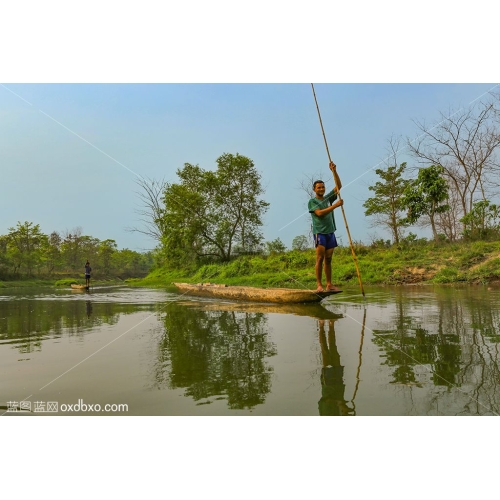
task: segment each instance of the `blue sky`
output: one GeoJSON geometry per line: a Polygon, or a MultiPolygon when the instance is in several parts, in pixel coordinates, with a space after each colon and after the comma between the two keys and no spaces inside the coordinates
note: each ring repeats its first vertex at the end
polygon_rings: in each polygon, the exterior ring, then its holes
{"type": "MultiPolygon", "coordinates": [[[[308,232],[310,221],[306,211],[308,198],[299,185],[305,177],[322,171],[328,187],[333,183],[310,84],[8,84],[0,85],[0,155],[2,166],[0,235],[20,221],[28,220],[39,224],[44,232],[71,230],[79,225],[85,233],[101,239],[114,238],[119,247],[140,250],[153,248],[154,242],[139,234],[126,231],[127,227],[137,225],[139,200],[135,193],[137,176],[176,181],[176,170],[186,162],[214,170],[216,158],[223,153],[237,153],[250,157],[262,175],[266,201],[271,202],[263,230],[266,241],[279,237],[289,248],[294,237],[308,232]]],[[[353,240],[368,241],[373,233],[388,238],[388,233],[370,228],[361,206],[371,193],[368,188],[377,178],[374,170],[386,156],[387,141],[392,134],[413,138],[418,134],[413,119],[435,122],[440,114],[466,106],[496,84],[314,84],[332,159],[336,162],[344,187],[345,211],[353,240]]],[[[343,221],[338,210],[338,234],[343,244],[348,244],[343,221]]],[[[410,160],[401,151],[401,160],[410,160]]]]}

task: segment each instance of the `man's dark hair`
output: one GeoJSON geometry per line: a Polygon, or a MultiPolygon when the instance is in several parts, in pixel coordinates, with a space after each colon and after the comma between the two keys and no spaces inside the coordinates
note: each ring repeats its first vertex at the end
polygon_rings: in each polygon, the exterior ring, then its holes
{"type": "Polygon", "coordinates": [[[324,185],[324,181],[320,180],[316,180],[313,184],[313,191],[318,183],[323,183],[324,185]]]}

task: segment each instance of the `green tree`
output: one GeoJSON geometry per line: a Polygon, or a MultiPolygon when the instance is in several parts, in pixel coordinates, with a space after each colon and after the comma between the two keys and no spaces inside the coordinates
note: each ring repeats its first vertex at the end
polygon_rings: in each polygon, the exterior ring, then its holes
{"type": "Polygon", "coordinates": [[[117,250],[117,245],[115,240],[111,239],[107,239],[98,243],[98,262],[103,274],[107,275],[111,274],[112,270],[113,255],[117,250]]]}
{"type": "Polygon", "coordinates": [[[205,171],[197,165],[185,164],[183,169],[177,171],[180,182],[176,184],[167,184],[164,192],[162,222],[158,225],[164,232],[162,239],[163,253],[168,260],[169,265],[185,264],[190,261],[202,258],[214,258],[224,261],[229,261],[235,244],[249,251],[254,246],[258,246],[262,240],[260,228],[263,224],[262,218],[270,204],[258,198],[263,192],[260,175],[256,170],[252,160],[244,156],[225,153],[217,159],[217,171],[205,171]]]}
{"type": "Polygon", "coordinates": [[[309,243],[306,235],[299,235],[294,238],[292,242],[292,249],[295,250],[303,251],[309,248],[309,243]]]}
{"type": "Polygon", "coordinates": [[[474,203],[472,210],[460,220],[464,226],[463,236],[466,238],[476,240],[481,239],[485,239],[489,237],[498,237],[500,232],[500,207],[495,204],[491,204],[489,200],[483,200],[478,202],[474,203]]]}
{"type": "Polygon", "coordinates": [[[62,259],[65,267],[71,271],[75,271],[81,267],[81,262],[83,258],[82,239],[82,232],[80,227],[73,229],[71,233],[67,232],[66,233],[60,245],[62,259]]]}
{"type": "Polygon", "coordinates": [[[283,253],[286,251],[286,247],[280,238],[275,239],[275,240],[268,242],[265,243],[266,247],[268,253],[283,253]]]}
{"type": "Polygon", "coordinates": [[[83,267],[86,260],[89,260],[91,263],[97,259],[98,251],[100,240],[94,237],[86,235],[82,235],[82,229],[78,227],[71,232],[66,234],[61,244],[61,256],[64,263],[68,270],[72,272],[78,271],[83,272],[83,267]]]}
{"type": "Polygon", "coordinates": [[[8,253],[14,264],[15,272],[21,272],[24,268],[28,276],[32,276],[33,269],[39,268],[42,262],[42,249],[44,241],[47,240],[47,236],[40,231],[40,225],[27,221],[22,224],[18,222],[16,227],[9,228],[8,239],[8,253]]]}
{"type": "Polygon", "coordinates": [[[375,185],[368,188],[374,192],[376,196],[365,201],[363,205],[365,209],[365,215],[375,217],[371,226],[382,226],[387,228],[391,231],[394,243],[398,246],[402,228],[408,224],[403,216],[404,205],[403,202],[403,195],[409,183],[402,176],[406,168],[406,163],[402,163],[399,167],[395,166],[388,167],[387,170],[378,169],[374,172],[384,181],[377,181],[375,185]]]}
{"type": "MultiPolygon", "coordinates": [[[[450,209],[449,205],[445,203],[448,199],[448,186],[443,176],[444,169],[440,166],[433,165],[429,167],[419,169],[418,175],[417,179],[410,181],[405,190],[403,197],[403,205],[408,211],[406,221],[410,224],[414,224],[424,216],[427,218],[431,226],[433,235],[435,242],[439,242],[439,236],[437,231],[435,218],[437,214],[444,213],[450,209]]],[[[427,224],[426,220],[423,224],[427,224]]]]}
{"type": "Polygon", "coordinates": [[[0,278],[4,278],[9,275],[11,267],[11,263],[10,259],[8,255],[8,240],[9,242],[8,236],[4,235],[0,235],[0,278]]]}
{"type": "Polygon", "coordinates": [[[62,239],[60,235],[57,231],[53,231],[47,239],[43,247],[43,260],[48,274],[51,275],[56,269],[60,268],[62,263],[61,254],[61,247],[62,239]]]}

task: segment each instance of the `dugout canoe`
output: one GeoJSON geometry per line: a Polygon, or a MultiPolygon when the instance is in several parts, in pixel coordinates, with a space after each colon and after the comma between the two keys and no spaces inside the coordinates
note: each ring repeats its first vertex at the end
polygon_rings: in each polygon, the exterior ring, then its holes
{"type": "Polygon", "coordinates": [[[89,289],[89,287],[85,285],[71,284],[71,288],[77,290],[85,290],[89,289]]]}
{"type": "Polygon", "coordinates": [[[278,303],[301,303],[318,302],[331,295],[341,292],[341,290],[335,291],[316,292],[311,290],[279,288],[261,288],[242,286],[233,286],[204,283],[197,284],[177,283],[172,284],[182,293],[188,295],[243,301],[278,303]]]}

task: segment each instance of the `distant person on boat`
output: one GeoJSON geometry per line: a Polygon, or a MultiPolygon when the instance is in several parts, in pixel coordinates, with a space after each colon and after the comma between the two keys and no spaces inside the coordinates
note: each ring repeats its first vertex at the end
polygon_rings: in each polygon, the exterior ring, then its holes
{"type": "Polygon", "coordinates": [[[90,285],[90,280],[92,268],[91,269],[90,264],[88,260],[85,265],[85,275],[86,287],[89,287],[90,285]]]}
{"type": "Polygon", "coordinates": [[[333,286],[331,282],[331,262],[334,248],[338,246],[334,233],[336,229],[335,221],[333,210],[343,205],[343,199],[334,203],[337,198],[342,185],[334,163],[330,162],[329,167],[333,174],[336,185],[332,191],[325,195],[325,184],[321,179],[314,182],[313,187],[316,197],[309,200],[308,209],[312,217],[312,229],[316,250],[316,264],[315,268],[317,283],[317,292],[325,291],[322,282],[323,262],[326,279],[326,291],[340,291],[337,287],[333,286]]]}

